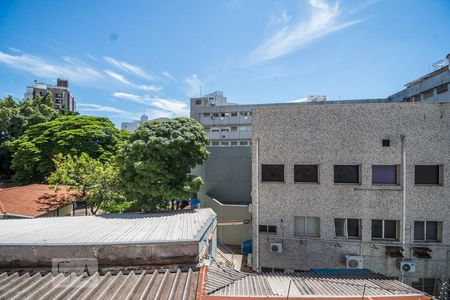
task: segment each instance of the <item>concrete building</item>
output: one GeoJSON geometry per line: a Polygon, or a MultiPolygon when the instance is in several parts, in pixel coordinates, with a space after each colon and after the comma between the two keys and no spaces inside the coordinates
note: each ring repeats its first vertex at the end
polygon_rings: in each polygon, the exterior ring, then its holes
{"type": "Polygon", "coordinates": [[[4,189],[0,189],[0,220],[5,219],[41,218],[63,216],[73,216],[73,205],[76,200],[76,196],[65,187],[61,187],[61,190],[57,191],[50,189],[48,185],[40,184],[32,184],[32,185],[13,187],[4,189]]]}
{"type": "Polygon", "coordinates": [[[142,115],[140,119],[141,120],[135,120],[131,122],[122,122],[121,127],[122,130],[127,130],[125,131],[133,132],[138,128],[140,124],[147,122],[149,120],[147,115],[142,115]]]}
{"type": "Polygon", "coordinates": [[[210,209],[195,209],[197,210],[167,211],[151,213],[130,213],[72,217],[42,218],[22,220],[0,220],[0,268],[51,268],[55,260],[95,260],[99,268],[115,268],[115,270],[128,270],[132,266],[144,269],[148,266],[169,268],[174,267],[188,267],[195,266],[205,258],[215,257],[216,249],[216,214],[210,209]]]}
{"type": "Polygon", "coordinates": [[[449,53],[446,58],[433,64],[435,70],[417,79],[410,82],[405,85],[406,88],[388,98],[397,101],[411,102],[426,101],[450,101],[450,93],[449,89],[450,79],[450,67],[449,63],[450,57],[449,53]]]}
{"type": "Polygon", "coordinates": [[[33,85],[28,86],[25,94],[25,98],[33,99],[38,96],[46,96],[50,91],[53,95],[54,99],[54,108],[58,110],[63,108],[73,113],[76,109],[76,103],[75,99],[71,93],[69,87],[68,80],[57,78],[57,85],[51,85],[34,81],[33,85]]]}
{"type": "Polygon", "coordinates": [[[316,268],[366,268],[401,280],[410,285],[436,294],[440,287],[450,277],[450,170],[450,103],[427,102],[409,103],[381,101],[332,101],[326,102],[271,105],[260,106],[253,108],[253,171],[252,180],[253,224],[253,265],[261,270],[300,271],[316,268]]]}
{"type": "Polygon", "coordinates": [[[209,145],[213,147],[226,146],[250,146],[251,142],[251,128],[252,118],[251,113],[252,105],[240,105],[228,102],[222,91],[216,91],[212,93],[198,98],[191,98],[190,107],[190,117],[195,119],[203,125],[209,141],[209,145]]]}

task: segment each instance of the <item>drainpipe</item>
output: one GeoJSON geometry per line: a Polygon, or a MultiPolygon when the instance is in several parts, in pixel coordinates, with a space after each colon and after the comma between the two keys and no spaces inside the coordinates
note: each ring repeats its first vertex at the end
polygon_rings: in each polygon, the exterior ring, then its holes
{"type": "Polygon", "coordinates": [[[406,157],[405,140],[405,136],[401,134],[401,138],[402,158],[402,244],[403,248],[405,247],[406,243],[406,157]]]}
{"type": "Polygon", "coordinates": [[[255,255],[256,267],[256,271],[260,272],[260,265],[259,244],[259,137],[254,140],[256,141],[255,150],[255,172],[256,176],[255,185],[255,192],[254,197],[255,195],[254,210],[255,214],[256,232],[255,255]]]}

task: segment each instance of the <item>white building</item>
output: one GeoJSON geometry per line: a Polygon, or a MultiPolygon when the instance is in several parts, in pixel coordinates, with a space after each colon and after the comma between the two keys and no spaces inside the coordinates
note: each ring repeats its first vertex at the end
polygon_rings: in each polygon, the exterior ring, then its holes
{"type": "Polygon", "coordinates": [[[122,122],[121,127],[122,130],[127,130],[125,131],[133,132],[143,123],[147,122],[148,120],[148,116],[144,115],[142,115],[140,119],[141,120],[134,120],[131,122],[122,122]]]}
{"type": "Polygon", "coordinates": [[[74,112],[76,108],[76,104],[75,99],[70,92],[68,84],[68,80],[58,78],[56,86],[43,83],[39,83],[36,79],[33,84],[34,85],[28,86],[25,94],[25,98],[33,99],[39,96],[45,97],[50,91],[53,95],[54,101],[54,108],[58,110],[61,109],[65,109],[71,112],[74,112]]]}

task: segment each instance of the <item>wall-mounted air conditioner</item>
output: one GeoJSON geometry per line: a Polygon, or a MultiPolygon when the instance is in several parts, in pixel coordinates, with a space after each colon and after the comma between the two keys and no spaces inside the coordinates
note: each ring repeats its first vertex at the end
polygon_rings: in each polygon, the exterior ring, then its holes
{"type": "Polygon", "coordinates": [[[363,258],[362,256],[350,255],[346,255],[346,265],[347,269],[362,269],[363,267],[363,258]]]}
{"type": "Polygon", "coordinates": [[[283,251],[282,243],[277,243],[274,242],[270,243],[270,252],[273,253],[282,253],[283,251]]]}
{"type": "Polygon", "coordinates": [[[410,273],[411,272],[415,272],[416,268],[416,263],[412,261],[408,260],[404,260],[399,262],[399,268],[402,272],[406,272],[410,273]]]}

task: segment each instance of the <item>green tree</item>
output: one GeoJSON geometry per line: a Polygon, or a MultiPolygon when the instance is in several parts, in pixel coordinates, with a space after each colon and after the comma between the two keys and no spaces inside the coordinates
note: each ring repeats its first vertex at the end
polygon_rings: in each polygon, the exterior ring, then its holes
{"type": "Polygon", "coordinates": [[[16,182],[26,184],[24,183],[42,182],[55,168],[53,158],[60,153],[64,154],[79,155],[84,152],[93,158],[105,162],[115,155],[120,143],[124,140],[125,135],[115,127],[107,118],[86,116],[61,116],[51,121],[34,125],[27,129],[21,137],[12,142],[11,148],[14,152],[11,166],[15,173],[13,178],[16,182]]]}
{"type": "Polygon", "coordinates": [[[209,154],[206,147],[207,139],[202,126],[192,118],[176,118],[168,120],[156,120],[144,123],[132,134],[129,141],[119,152],[118,158],[121,182],[127,197],[135,202],[135,208],[146,211],[166,208],[170,200],[187,198],[191,192],[197,191],[202,182],[200,178],[188,174],[189,170],[202,163],[208,158],[209,154]]]}
{"type": "Polygon", "coordinates": [[[119,184],[118,177],[118,168],[114,163],[106,162],[102,163],[101,161],[92,158],[87,154],[83,152],[80,156],[62,155],[61,153],[53,159],[56,169],[52,173],[48,179],[48,183],[56,189],[61,185],[69,186],[71,190],[75,191],[79,195],[80,199],[88,204],[92,213],[96,214],[99,208],[110,206],[113,203],[120,203],[124,200],[118,189],[119,184]]]}
{"type": "Polygon", "coordinates": [[[16,102],[10,95],[0,100],[0,174],[9,176],[12,173],[10,168],[13,153],[10,147],[12,141],[22,135],[26,129],[33,125],[34,125],[54,119],[58,116],[59,112],[53,108],[53,95],[50,93],[44,97],[36,97],[36,99],[26,99],[21,102],[16,102]]]}

